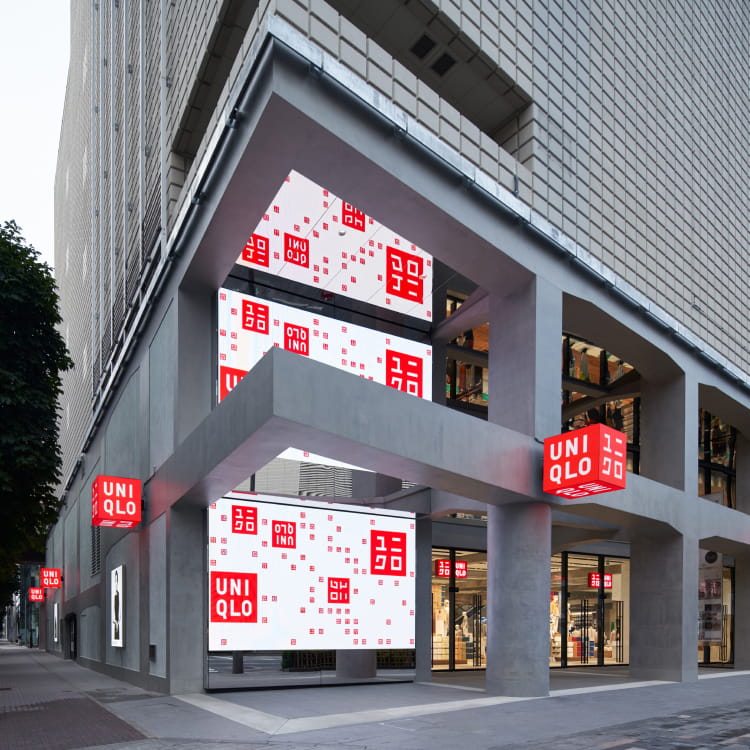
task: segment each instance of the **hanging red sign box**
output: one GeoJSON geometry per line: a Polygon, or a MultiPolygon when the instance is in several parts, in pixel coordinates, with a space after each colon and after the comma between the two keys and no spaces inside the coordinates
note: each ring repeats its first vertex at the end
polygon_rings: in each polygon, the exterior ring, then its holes
{"type": "Polygon", "coordinates": [[[577,498],[626,488],[626,461],[627,435],[602,424],[595,424],[590,426],[544,439],[544,465],[543,488],[544,492],[564,497],[577,498]]]}
{"type": "Polygon", "coordinates": [[[119,528],[133,528],[141,522],[141,481],[137,479],[98,475],[92,485],[92,525],[119,528]]]}
{"type": "Polygon", "coordinates": [[[61,569],[41,568],[40,575],[40,582],[42,587],[49,588],[61,588],[61,569]]]}
{"type": "MultiPolygon", "coordinates": [[[[588,587],[596,589],[600,588],[601,578],[599,572],[590,572],[588,575],[588,587]]],[[[612,574],[606,572],[603,577],[603,589],[612,589],[612,574]]]]}
{"type": "Polygon", "coordinates": [[[31,602],[40,602],[44,601],[44,588],[38,587],[30,587],[28,590],[28,600],[31,602]]]}

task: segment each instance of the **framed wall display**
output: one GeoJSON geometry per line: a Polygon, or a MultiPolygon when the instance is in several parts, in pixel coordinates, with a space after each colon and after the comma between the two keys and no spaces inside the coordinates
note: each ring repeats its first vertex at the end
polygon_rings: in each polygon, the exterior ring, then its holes
{"type": "Polygon", "coordinates": [[[123,564],[111,570],[111,607],[110,611],[111,633],[111,646],[120,648],[124,648],[124,577],[125,573],[123,564]]]}

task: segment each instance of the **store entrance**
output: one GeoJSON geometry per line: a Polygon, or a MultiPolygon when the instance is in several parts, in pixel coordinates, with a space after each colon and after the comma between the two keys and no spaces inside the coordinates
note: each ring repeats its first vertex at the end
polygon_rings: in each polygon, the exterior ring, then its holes
{"type": "Polygon", "coordinates": [[[479,669],[485,667],[486,642],[486,627],[487,557],[485,552],[449,549],[433,549],[432,606],[432,668],[438,670],[479,669]]]}

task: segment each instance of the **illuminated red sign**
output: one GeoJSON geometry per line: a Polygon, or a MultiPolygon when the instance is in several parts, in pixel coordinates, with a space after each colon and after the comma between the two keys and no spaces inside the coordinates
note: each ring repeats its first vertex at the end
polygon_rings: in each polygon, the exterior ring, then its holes
{"type": "Polygon", "coordinates": [[[49,588],[61,588],[61,570],[59,569],[42,568],[40,572],[40,582],[42,587],[49,588]]]}
{"type": "Polygon", "coordinates": [[[595,424],[590,426],[544,439],[544,465],[543,488],[545,492],[564,497],[577,498],[626,488],[626,457],[627,435],[601,424],[595,424]]]}
{"type": "Polygon", "coordinates": [[[137,479],[99,475],[92,484],[92,525],[119,528],[133,528],[141,522],[141,481],[137,479]]]}
{"type": "Polygon", "coordinates": [[[284,349],[304,355],[309,357],[309,345],[310,337],[308,328],[301,326],[287,323],[284,327],[284,349]]]}
{"type": "Polygon", "coordinates": [[[38,587],[30,587],[28,590],[28,600],[32,602],[40,602],[44,601],[44,588],[38,587]]]}
{"type": "MultiPolygon", "coordinates": [[[[588,575],[588,587],[597,589],[600,588],[601,582],[601,575],[597,572],[590,572],[588,575]]],[[[603,589],[612,589],[612,574],[605,573],[603,577],[603,589]]]]}
{"type": "Polygon", "coordinates": [[[423,363],[422,358],[397,351],[386,349],[386,385],[421,398],[423,389],[423,363]]]}
{"type": "Polygon", "coordinates": [[[252,331],[263,334],[269,334],[269,306],[247,299],[242,299],[242,329],[252,331]]]}
{"type": "MultiPolygon", "coordinates": [[[[435,560],[435,577],[441,577],[450,578],[451,574],[451,567],[450,560],[435,560]]],[[[468,563],[465,561],[456,561],[453,570],[456,579],[468,577],[468,563]]]]}

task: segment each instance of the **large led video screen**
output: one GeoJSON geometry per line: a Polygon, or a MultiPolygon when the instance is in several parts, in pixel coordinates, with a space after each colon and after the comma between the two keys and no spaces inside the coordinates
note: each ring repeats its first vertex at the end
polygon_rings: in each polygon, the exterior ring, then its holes
{"type": "Polygon", "coordinates": [[[257,226],[252,232],[238,259],[239,264],[324,290],[425,320],[432,319],[432,256],[363,212],[297,172],[291,171],[257,226]]]}
{"type": "Polygon", "coordinates": [[[415,514],[306,500],[284,499],[272,496],[234,493],[213,503],[208,510],[208,545],[209,607],[208,639],[210,651],[254,650],[395,649],[414,648],[415,592],[415,514]]]}

